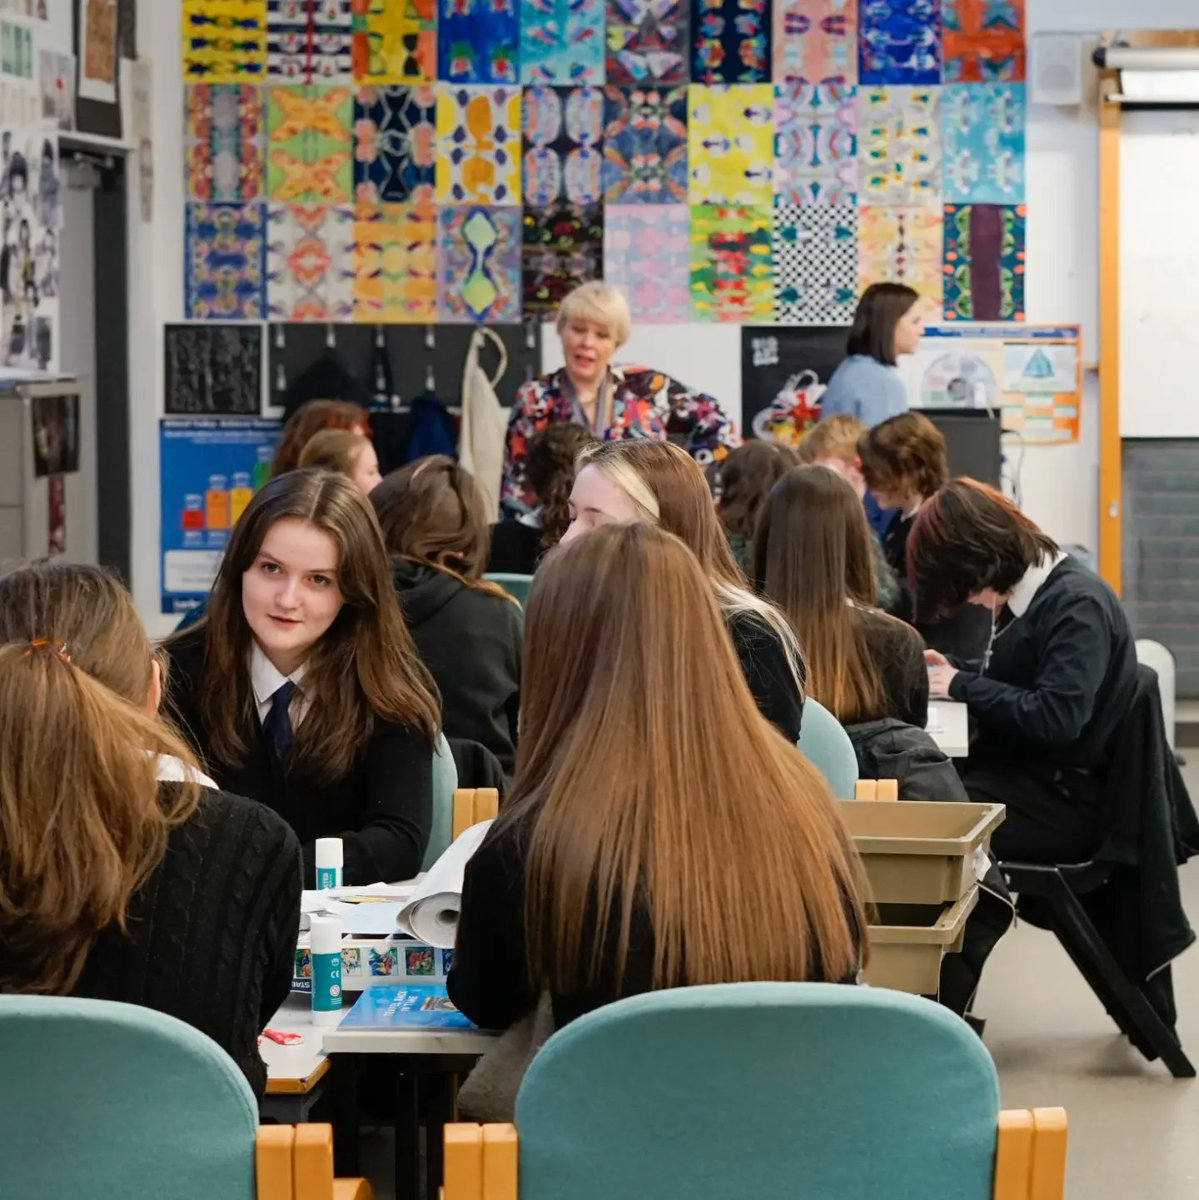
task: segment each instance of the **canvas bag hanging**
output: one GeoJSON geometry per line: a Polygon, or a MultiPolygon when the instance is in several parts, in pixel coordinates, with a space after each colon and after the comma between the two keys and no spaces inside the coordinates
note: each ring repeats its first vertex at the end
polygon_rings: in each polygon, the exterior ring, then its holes
{"type": "Polygon", "coordinates": [[[501,405],[495,390],[509,363],[503,341],[490,330],[479,326],[473,333],[465,364],[462,392],[462,411],[459,438],[459,462],[475,479],[485,499],[487,518],[492,524],[499,519],[499,506],[509,409],[501,405]],[[494,378],[480,364],[480,353],[489,339],[499,353],[499,361],[494,378]]]}

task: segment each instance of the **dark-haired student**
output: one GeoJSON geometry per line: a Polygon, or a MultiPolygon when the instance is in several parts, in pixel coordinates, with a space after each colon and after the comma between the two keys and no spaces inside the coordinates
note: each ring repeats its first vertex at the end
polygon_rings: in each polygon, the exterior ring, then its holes
{"type": "Polygon", "coordinates": [[[918,293],[905,285],[885,282],[870,285],[860,298],[848,338],[848,356],[835,370],[821,399],[821,411],[824,418],[839,414],[850,414],[870,426],[908,410],[907,391],[896,365],[899,356],[915,353],[924,331],[923,307],[918,293]]]}
{"type": "Polygon", "coordinates": [[[404,618],[422,660],[431,673],[441,696],[445,736],[479,743],[495,755],[507,776],[514,770],[519,700],[523,618],[519,604],[500,587],[480,577],[487,558],[488,532],[484,499],[472,476],[451,459],[441,455],[425,457],[389,474],[370,495],[391,558],[393,575],[404,618]]]}
{"type": "Polygon", "coordinates": [[[971,480],[957,479],[923,504],[911,536],[908,558],[923,606],[948,612],[970,603],[992,615],[994,635],[977,670],[959,669],[935,651],[928,654],[932,692],[965,703],[978,728],[962,778],[973,799],[1004,802],[1008,815],[992,841],[998,855],[1040,861],[1082,861],[1094,850],[1102,824],[1101,801],[1109,743],[1128,711],[1136,684],[1135,640],[1120,602],[1107,583],[1069,556],[998,491],[971,480]]]}
{"type": "Polygon", "coordinates": [[[598,440],[590,428],[573,422],[555,422],[542,429],[530,439],[525,467],[525,484],[536,505],[530,511],[507,517],[492,526],[487,568],[491,572],[532,575],[543,555],[558,543],[569,524],[569,499],[576,471],[576,461],[581,451],[598,440]]]}
{"type": "Polygon", "coordinates": [[[167,642],[171,662],[170,697],[178,719],[208,771],[224,789],[263,802],[290,822],[302,844],[306,885],[313,886],[315,839],[340,836],[344,844],[344,880],[349,884],[410,878],[419,871],[432,826],[432,755],[441,720],[434,687],[401,617],[380,528],[367,498],[347,477],[320,470],[301,470],[274,479],[255,495],[233,531],[203,622],[167,642]]]}
{"type": "Polygon", "coordinates": [[[267,1081],[256,1038],[290,991],[299,919],[301,878],[299,846],[287,824],[260,804],[215,790],[182,740],[156,716],[163,679],[131,597],[104,569],[55,561],[20,568],[0,581],[0,934],[0,993],[64,995],[142,1005],[185,1021],[212,1039],[233,1058],[259,1096],[267,1081]]]}
{"type": "Polygon", "coordinates": [[[738,568],[748,576],[751,572],[751,545],[758,513],[771,489],[784,474],[798,462],[796,452],[787,446],[754,438],[732,451],[720,467],[720,495],[717,511],[738,568]]]}
{"type": "Polygon", "coordinates": [[[877,586],[871,560],[872,538],[857,494],[845,478],[823,466],[804,466],[788,472],[772,489],[758,517],[753,547],[753,575],[762,593],[786,615],[806,650],[808,692],[846,725],[891,718],[922,728],[927,724],[929,691],[923,639],[911,626],[876,609],[877,586]]]}

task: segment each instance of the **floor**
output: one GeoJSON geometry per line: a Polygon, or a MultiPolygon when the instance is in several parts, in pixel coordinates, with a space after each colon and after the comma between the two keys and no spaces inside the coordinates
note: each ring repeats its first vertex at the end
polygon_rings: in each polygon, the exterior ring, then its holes
{"type": "MultiPolygon", "coordinates": [[[[1004,1107],[1064,1106],[1069,1113],[1070,1129],[1067,1200],[1194,1200],[1199,1191],[1199,1080],[1175,1081],[1159,1063],[1149,1064],[1124,1041],[1051,934],[1022,923],[1001,942],[989,961],[976,1009],[987,1020],[985,1038],[998,1068],[1004,1107]]],[[[1199,1066],[1199,950],[1196,946],[1174,964],[1174,986],[1180,1012],[1179,1033],[1189,1055],[1199,1066]]],[[[378,1131],[363,1140],[363,1168],[375,1179],[378,1200],[391,1200],[391,1131],[378,1131]]],[[[1182,870],[1184,900],[1193,923],[1199,928],[1199,863],[1198,859],[1182,870]]],[[[1199,800],[1199,751],[1192,750],[1185,773],[1192,796],[1199,800]]]]}

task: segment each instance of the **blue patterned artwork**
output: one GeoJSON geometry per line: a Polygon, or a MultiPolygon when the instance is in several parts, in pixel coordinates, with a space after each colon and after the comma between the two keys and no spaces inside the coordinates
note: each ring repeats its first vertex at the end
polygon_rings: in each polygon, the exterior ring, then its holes
{"type": "Polygon", "coordinates": [[[1021,204],[1025,197],[1025,139],[1026,105],[1024,84],[976,84],[946,85],[942,99],[944,200],[955,203],[1021,204]]]}
{"type": "Polygon", "coordinates": [[[601,145],[604,115],[604,92],[596,87],[562,88],[535,86],[524,89],[523,102],[524,160],[524,200],[527,205],[545,208],[561,200],[580,205],[594,205],[603,201],[601,145]]]}
{"type": "Polygon", "coordinates": [[[437,32],[439,81],[479,84],[518,83],[519,21],[515,0],[440,0],[437,32]]]}
{"type": "Polygon", "coordinates": [[[438,319],[450,323],[478,323],[519,324],[521,319],[522,249],[522,221],[520,209],[476,206],[444,207],[439,213],[440,241],[438,253],[438,319]]]}
{"type": "Polygon", "coordinates": [[[605,58],[604,29],[605,9],[603,0],[521,0],[520,79],[525,84],[556,84],[561,85],[603,83],[605,58]]]}
{"type": "Polygon", "coordinates": [[[363,85],[357,91],[354,104],[354,174],[355,198],[361,201],[433,201],[436,159],[436,91],[432,85],[407,85],[387,86],[363,85]]]}
{"type": "Polygon", "coordinates": [[[688,88],[622,88],[610,86],[605,88],[603,164],[603,184],[606,203],[686,203],[688,196],[688,88]]]}
{"type": "Polygon", "coordinates": [[[861,0],[859,8],[859,83],[864,84],[939,84],[941,80],[941,41],[940,0],[861,0]]]}
{"type": "Polygon", "coordinates": [[[266,240],[264,224],[264,206],[260,204],[226,204],[186,203],[185,314],[188,319],[263,319],[265,314],[266,240]]]}

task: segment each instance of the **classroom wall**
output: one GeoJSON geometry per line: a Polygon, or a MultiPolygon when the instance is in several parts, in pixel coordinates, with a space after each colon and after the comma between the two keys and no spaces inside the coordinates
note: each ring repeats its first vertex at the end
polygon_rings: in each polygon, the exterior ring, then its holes
{"type": "MultiPolygon", "coordinates": [[[[140,608],[155,633],[165,632],[174,621],[158,614],[159,534],[158,467],[158,420],[163,408],[162,324],[181,319],[183,306],[183,211],[181,11],[179,0],[144,0],[139,6],[139,49],[153,60],[154,220],[146,227],[138,216],[135,185],[130,188],[131,282],[131,380],[134,532],[133,589],[140,608]]],[[[1093,70],[1086,77],[1087,102],[1079,110],[1030,105],[1028,133],[1028,320],[1039,323],[1080,322],[1084,328],[1084,360],[1094,363],[1098,356],[1097,249],[1097,147],[1093,70]]],[[[1027,448],[1019,474],[1026,509],[1061,541],[1097,545],[1098,384],[1092,371],[1086,377],[1082,440],[1076,445],[1027,448]]],[[[739,328],[646,327],[637,333],[627,352],[696,383],[715,381],[733,396],[729,407],[739,409],[739,328]]],[[[1195,0],[1028,0],[1028,36],[1044,31],[1075,31],[1094,34],[1105,28],[1187,27],[1199,17],[1195,0]]],[[[556,338],[550,329],[545,351],[547,367],[560,364],[556,338]]],[[[1013,447],[1011,467],[1019,467],[1019,450],[1013,447]]]]}

